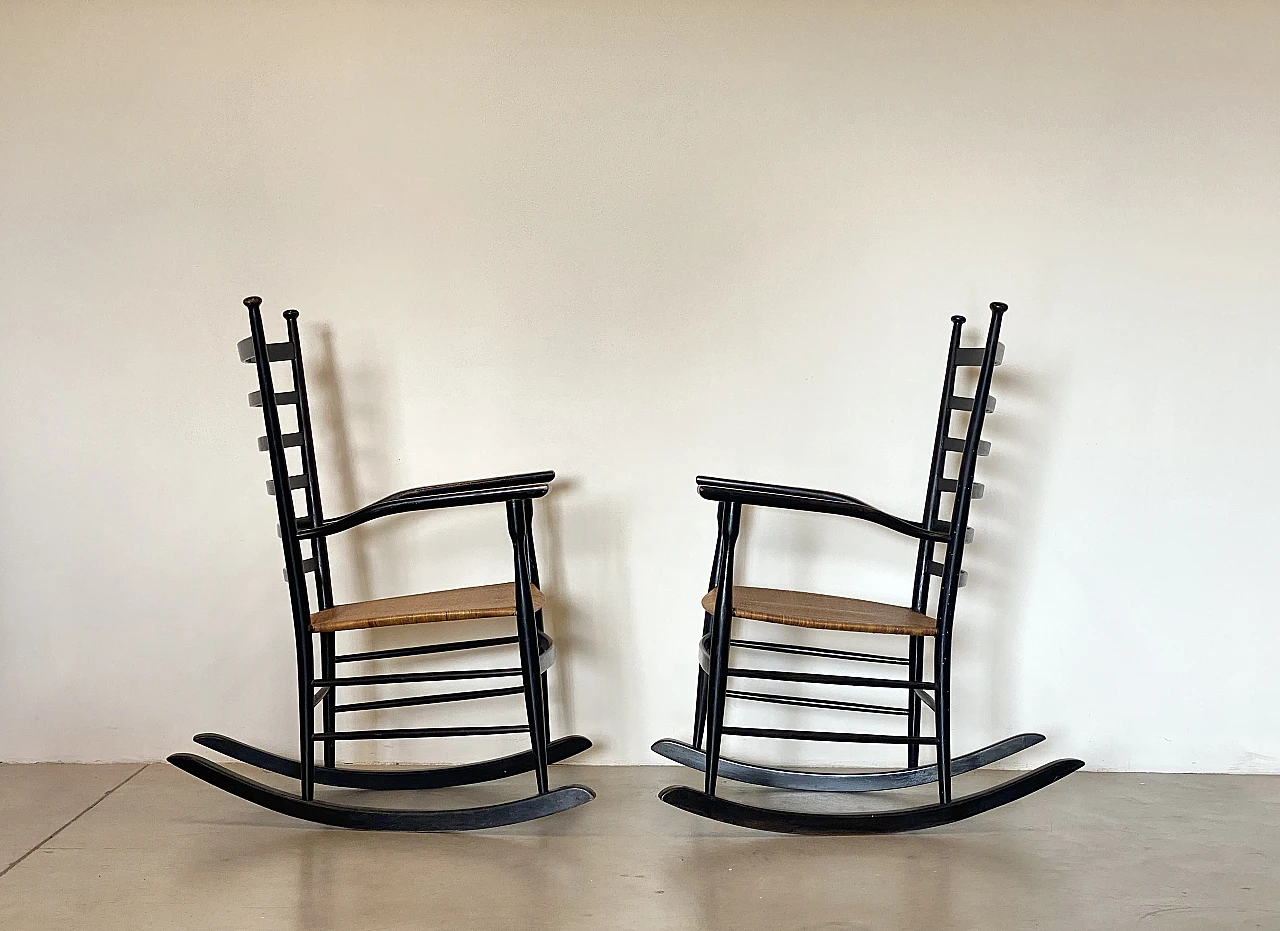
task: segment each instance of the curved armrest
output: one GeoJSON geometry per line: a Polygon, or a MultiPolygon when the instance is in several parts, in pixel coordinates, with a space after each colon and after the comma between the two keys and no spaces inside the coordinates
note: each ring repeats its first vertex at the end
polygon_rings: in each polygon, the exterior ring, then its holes
{"type": "MultiPolygon", "coordinates": [[[[461,490],[449,485],[410,490],[415,493],[410,497],[402,493],[385,498],[343,516],[326,520],[317,528],[301,525],[297,536],[302,539],[326,536],[344,531],[374,519],[399,513],[542,497],[549,493],[550,485],[543,483],[531,483],[517,486],[506,485],[487,488],[465,488],[461,490]]],[[[463,486],[469,483],[456,483],[463,486]]]]}
{"type": "Polygon", "coordinates": [[[532,485],[548,484],[556,478],[553,470],[533,472],[417,487],[403,490],[378,500],[378,504],[402,499],[429,496],[442,492],[484,490],[503,488],[514,488],[532,485]]]}
{"type": "Polygon", "coordinates": [[[829,500],[842,503],[862,505],[866,502],[841,493],[799,487],[756,482],[734,479],[729,479],[700,476],[696,480],[700,488],[703,486],[740,491],[750,491],[781,494],[829,500]]]}
{"type": "Polygon", "coordinates": [[[706,499],[768,507],[842,515],[869,521],[914,538],[936,542],[947,542],[947,533],[927,529],[920,523],[906,520],[882,511],[858,499],[835,492],[787,486],[699,476],[697,480],[699,494],[706,499]]]}

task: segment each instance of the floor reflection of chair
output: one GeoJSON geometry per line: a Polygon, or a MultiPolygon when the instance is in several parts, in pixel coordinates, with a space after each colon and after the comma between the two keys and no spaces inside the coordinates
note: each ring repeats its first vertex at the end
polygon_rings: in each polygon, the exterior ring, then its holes
{"type": "Polygon", "coordinates": [[[917,523],[885,513],[854,497],[828,491],[706,477],[697,478],[700,496],[718,502],[718,536],[709,589],[702,601],[704,614],[693,743],[660,739],[653,750],[675,761],[704,771],[704,790],[675,785],[660,793],[664,801],[693,813],[748,827],[791,833],[887,833],[925,828],[964,819],[1019,799],[1070,774],[1083,764],[1077,760],[1059,760],[967,797],[952,798],[952,777],[996,762],[1045,739],[1040,734],[1020,734],[969,754],[953,757],[950,724],[952,636],[958,589],[965,584],[964,547],[973,535],[968,523],[971,499],[982,497],[983,486],[974,481],[977,459],[990,453],[990,444],[980,439],[986,414],[995,409],[990,384],[1004,353],[999,338],[1005,304],[993,303],[986,342],[981,348],[960,348],[964,317],[954,317],[922,522],[917,523]],[[920,541],[910,607],[811,593],[734,585],[734,555],[744,505],[842,515],[874,523],[920,541]],[[723,736],[906,746],[907,769],[876,773],[830,773],[768,767],[720,757],[723,736]],[[787,811],[738,803],[716,796],[717,777],[776,788],[828,792],[866,792],[937,783],[939,803],[914,808],[848,814],[787,811]],[[905,734],[859,733],[730,726],[724,720],[726,699],[904,717],[905,734]],[[907,637],[907,655],[872,653],[732,638],[735,617],[811,629],[907,637]],[[733,652],[770,652],[904,669],[906,676],[849,676],[729,665],[733,652]],[[730,679],[890,690],[905,695],[905,704],[892,705],[727,688],[730,679]],[[979,370],[973,398],[955,395],[958,369],[969,365],[979,370]],[[956,414],[969,415],[964,437],[952,437],[952,420],[956,414]],[[935,616],[928,615],[931,578],[939,577],[935,616]],[[921,746],[935,748],[937,763],[919,766],[921,746]],[[925,708],[933,714],[934,734],[921,733],[925,708]],[[940,517],[943,494],[953,495],[949,518],[940,517]],[[932,681],[926,678],[926,652],[932,641],[932,681]],[[950,454],[960,456],[955,476],[947,476],[950,454]],[[937,547],[945,547],[945,556],[935,559],[937,547]]]}
{"type": "Polygon", "coordinates": [[[299,758],[295,761],[217,734],[198,734],[195,742],[257,768],[300,780],[297,795],[266,786],[192,753],[173,754],[169,761],[195,776],[251,802],[290,816],[330,825],[377,830],[467,830],[524,821],[576,807],[594,796],[582,785],[550,789],[548,765],[589,749],[590,741],[577,735],[550,741],[547,670],[555,660],[554,645],[543,629],[542,602],[532,528],[533,501],[548,494],[555,473],[547,471],[414,488],[396,493],[338,518],[326,518],[323,514],[296,310],[285,311],[289,339],[280,343],[267,343],[257,297],[246,299],[252,335],[238,345],[241,360],[255,365],[260,389],[250,395],[250,406],[262,407],[266,432],[257,445],[270,456],[272,478],[266,488],[275,497],[294,627],[298,675],[299,758]],[[513,582],[334,605],[327,538],[388,515],[478,504],[504,504],[513,553],[513,582]],[[336,748],[340,741],[456,737],[528,733],[531,749],[502,758],[453,767],[383,770],[336,765],[336,748]],[[464,809],[365,808],[314,799],[315,784],[375,790],[431,789],[480,783],[533,771],[538,793],[523,799],[464,809]],[[526,723],[517,724],[341,730],[337,725],[339,714],[487,699],[519,694],[525,698],[526,723]],[[343,633],[381,627],[510,617],[516,622],[514,635],[340,654],[336,638],[343,633]],[[519,649],[518,666],[339,676],[339,666],[510,646],[519,649]],[[438,683],[477,679],[519,679],[521,684],[373,700],[338,702],[339,689],[406,683],[438,683]],[[293,390],[276,391],[271,363],[289,363],[293,390]],[[296,412],[296,429],[286,434],[281,424],[281,407],[296,412]],[[314,763],[315,745],[322,748],[323,765],[314,763]],[[322,726],[315,730],[315,709],[319,707],[322,726]],[[301,514],[293,493],[303,493],[301,514]],[[316,672],[316,642],[319,646],[319,676],[316,672]]]}

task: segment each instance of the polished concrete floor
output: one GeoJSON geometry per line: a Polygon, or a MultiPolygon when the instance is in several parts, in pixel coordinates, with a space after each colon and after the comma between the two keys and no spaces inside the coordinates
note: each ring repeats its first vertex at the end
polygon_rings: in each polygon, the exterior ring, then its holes
{"type": "MultiPolygon", "coordinates": [[[[367,931],[382,929],[700,929],[806,931],[821,929],[1198,929],[1280,929],[1280,777],[1201,776],[1079,773],[1025,800],[968,822],[915,835],[854,838],[807,838],[764,835],[696,819],[658,802],[654,792],[673,781],[695,782],[690,771],[664,767],[553,767],[556,781],[591,784],[599,797],[587,806],[542,821],[467,835],[372,834],[311,827],[250,806],[161,763],[146,765],[0,765],[0,929],[40,929],[289,929],[367,931]]],[[[436,804],[476,804],[525,793],[528,776],[502,783],[432,795],[436,804]]],[[[771,793],[741,787],[736,796],[768,804],[771,793]]],[[[838,800],[845,808],[872,804],[867,797],[838,800]]],[[[960,790],[969,791],[988,777],[969,776],[960,790]]],[[[890,802],[924,800],[913,790],[890,802]]]]}

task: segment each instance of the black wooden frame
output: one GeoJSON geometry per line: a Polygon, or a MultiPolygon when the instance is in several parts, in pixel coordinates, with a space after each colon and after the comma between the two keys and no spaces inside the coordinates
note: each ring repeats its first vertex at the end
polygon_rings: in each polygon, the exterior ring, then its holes
{"type": "Polygon", "coordinates": [[[991,391],[994,369],[1004,360],[1000,332],[1006,304],[994,302],[984,346],[961,348],[964,316],[952,316],[952,328],[922,520],[917,522],[891,515],[848,495],[821,490],[709,477],[696,479],[700,496],[717,502],[717,542],[708,589],[718,591],[713,611],[704,613],[692,744],[660,739],[653,749],[671,760],[704,771],[703,791],[675,785],[660,792],[662,800],[693,813],[744,826],[789,833],[880,833],[921,829],[970,817],[1022,797],[1070,774],[1084,764],[1078,760],[1059,760],[980,793],[954,800],[951,777],[1005,758],[1045,739],[1039,734],[1022,734],[953,759],[950,722],[952,640],[958,591],[965,583],[964,548],[972,536],[969,520],[971,501],[982,496],[983,486],[974,481],[978,457],[987,455],[991,445],[981,439],[985,417],[996,406],[991,391]],[[909,636],[907,656],[857,652],[737,639],[733,635],[734,559],[744,505],[841,515],[873,523],[919,540],[910,609],[923,615],[929,610],[931,578],[939,577],[931,680],[926,678],[926,636],[909,636]],[[830,773],[768,767],[720,757],[724,735],[785,739],[905,745],[907,769],[878,773],[830,773]],[[877,791],[937,782],[938,804],[896,811],[839,815],[774,810],[729,801],[715,795],[718,776],[773,788],[846,792],[877,791]],[[726,698],[906,717],[905,735],[735,727],[724,724],[726,698]],[[732,649],[797,654],[906,669],[904,677],[831,675],[730,666],[732,649]],[[728,689],[729,678],[883,688],[906,694],[905,706],[883,705],[728,689]],[[955,395],[957,371],[966,365],[979,368],[973,398],[955,395]],[[951,417],[958,412],[969,414],[964,437],[951,436],[951,417]],[[919,747],[935,747],[937,763],[921,767],[919,747]],[[934,717],[934,736],[922,735],[923,710],[928,709],[934,717]],[[956,476],[947,478],[948,453],[960,454],[956,476]],[[941,519],[942,495],[954,495],[949,519],[941,519]],[[946,547],[941,562],[934,558],[938,546],[946,547]]]}
{"type": "Polygon", "coordinates": [[[195,742],[257,768],[300,780],[297,796],[260,783],[191,753],[173,754],[169,762],[216,786],[272,810],[317,823],[370,830],[467,830],[525,821],[581,805],[595,796],[583,785],[550,789],[548,766],[590,748],[590,740],[576,735],[551,741],[546,669],[555,661],[554,643],[544,630],[542,610],[534,605],[530,587],[540,584],[532,529],[534,500],[548,494],[554,471],[537,472],[406,489],[338,518],[324,517],[296,310],[286,310],[287,341],[267,342],[258,297],[246,298],[251,335],[237,346],[241,361],[255,365],[260,388],[249,396],[250,407],[262,407],[265,430],[257,445],[269,454],[272,478],[266,488],[275,499],[294,629],[297,666],[299,758],[292,760],[218,734],[197,734],[195,742]],[[335,632],[314,633],[311,628],[312,595],[318,611],[334,607],[327,538],[374,519],[401,513],[492,503],[504,504],[512,547],[516,635],[339,655],[335,632]],[[449,737],[529,733],[531,749],[506,757],[458,766],[421,769],[372,769],[337,765],[337,742],[364,739],[449,737]],[[372,790],[430,789],[484,782],[531,771],[535,774],[538,794],[510,802],[469,809],[375,809],[315,800],[315,784],[372,790]],[[402,728],[344,731],[337,728],[338,715],[347,712],[492,698],[523,694],[527,723],[445,728],[402,728]],[[519,647],[519,666],[341,677],[337,668],[343,664],[487,649],[512,645],[519,647]],[[520,685],[339,704],[338,689],[398,682],[431,682],[518,677],[520,685]],[[293,390],[277,392],[271,364],[288,362],[293,390]],[[280,407],[293,406],[297,416],[296,432],[283,432],[280,407]],[[300,469],[293,473],[287,450],[297,448],[300,469]],[[304,511],[299,514],[294,492],[303,491],[304,511]],[[322,765],[314,761],[316,745],[322,747],[322,765]],[[322,723],[318,731],[314,721],[318,706],[322,723]]]}

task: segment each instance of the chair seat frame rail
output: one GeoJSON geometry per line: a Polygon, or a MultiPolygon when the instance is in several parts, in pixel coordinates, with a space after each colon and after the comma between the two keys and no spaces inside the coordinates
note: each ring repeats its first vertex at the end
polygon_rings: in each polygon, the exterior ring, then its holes
{"type": "Polygon", "coordinates": [[[698,494],[717,503],[717,540],[707,592],[715,592],[713,610],[704,611],[692,743],[663,738],[653,745],[654,752],[704,774],[702,790],[682,785],[666,787],[658,797],[685,812],[744,827],[793,834],[873,834],[922,830],[970,818],[1025,797],[1069,775],[1084,764],[1078,759],[1060,759],[964,797],[953,796],[952,778],[999,762],[1046,739],[1038,733],[1018,734],[972,752],[953,757],[950,720],[952,639],[958,591],[964,584],[963,551],[974,535],[969,520],[971,502],[984,491],[974,480],[978,458],[990,454],[990,443],[981,439],[986,416],[997,407],[991,392],[994,369],[1004,361],[1000,333],[1006,304],[994,302],[983,347],[961,348],[964,317],[954,315],[922,519],[918,522],[892,515],[848,494],[807,488],[702,476],[697,479],[698,494]],[[744,505],[839,515],[873,523],[918,540],[910,610],[926,616],[932,600],[936,602],[934,625],[922,624],[920,633],[883,630],[884,635],[907,636],[906,654],[872,653],[735,637],[734,595],[735,554],[744,505]],[[721,756],[724,736],[904,746],[906,768],[883,771],[822,771],[768,766],[721,756]],[[771,789],[845,793],[875,792],[937,784],[938,803],[899,809],[838,813],[760,807],[717,795],[718,777],[771,789]],[[752,704],[772,704],[905,718],[903,733],[824,731],[728,725],[724,716],[729,698],[752,704]],[[849,675],[762,668],[730,657],[770,653],[873,665],[874,675],[849,675]],[[850,701],[758,689],[759,682],[784,683],[793,688],[814,685],[883,690],[900,698],[892,703],[850,701]],[[972,398],[956,395],[958,369],[968,366],[978,370],[972,398]],[[968,417],[962,436],[952,436],[953,414],[968,417]],[[932,748],[936,761],[921,766],[920,747],[932,748]],[[949,516],[942,518],[943,495],[951,495],[949,516]],[[933,718],[932,734],[923,733],[925,712],[933,718]],[[940,588],[931,593],[931,580],[936,577],[940,588]]]}
{"type": "Polygon", "coordinates": [[[271,475],[267,490],[275,500],[294,630],[297,667],[299,754],[295,760],[219,734],[203,733],[193,738],[198,745],[263,771],[299,781],[297,794],[262,783],[191,752],[170,755],[170,763],[218,788],[272,811],[316,824],[365,830],[416,831],[464,831],[518,823],[572,809],[595,798],[591,790],[578,784],[551,788],[548,767],[587,750],[592,742],[578,734],[551,740],[547,671],[555,660],[555,644],[545,631],[541,605],[534,600],[539,581],[533,534],[533,501],[548,494],[555,473],[545,471],[406,489],[338,518],[326,518],[322,506],[296,309],[284,311],[288,339],[277,344],[266,341],[259,297],[245,298],[251,335],[237,345],[240,361],[255,365],[259,389],[249,394],[249,406],[262,408],[265,431],[258,448],[269,455],[271,475]],[[338,631],[313,631],[312,612],[334,608],[328,538],[388,515],[481,504],[504,504],[513,554],[514,610],[504,605],[495,616],[514,616],[514,635],[338,654],[338,631]],[[337,763],[337,744],[355,741],[509,735],[528,735],[528,749],[498,758],[460,765],[423,768],[350,766],[337,763]],[[382,791],[428,790],[482,783],[533,772],[537,793],[526,797],[470,808],[377,808],[316,799],[315,786],[382,791]],[[339,715],[523,695],[525,720],[519,723],[466,726],[340,729],[339,715]],[[487,651],[515,646],[519,665],[339,676],[339,666],[487,651]],[[509,680],[487,687],[401,697],[339,701],[340,694],[379,685],[477,680],[509,680]],[[272,364],[288,365],[292,390],[276,391],[272,364]],[[295,410],[296,428],[286,434],[281,423],[281,407],[295,410]]]}

